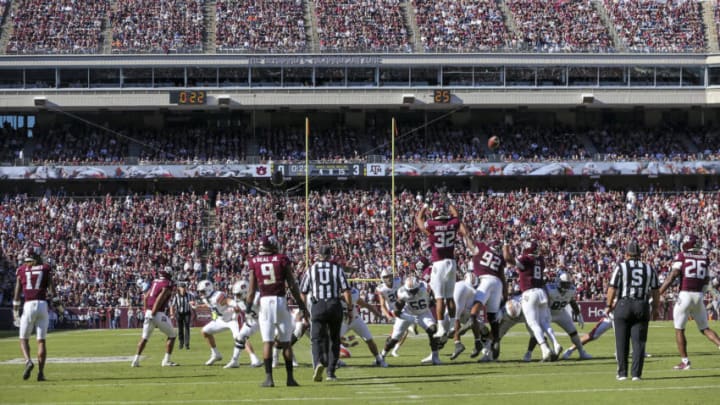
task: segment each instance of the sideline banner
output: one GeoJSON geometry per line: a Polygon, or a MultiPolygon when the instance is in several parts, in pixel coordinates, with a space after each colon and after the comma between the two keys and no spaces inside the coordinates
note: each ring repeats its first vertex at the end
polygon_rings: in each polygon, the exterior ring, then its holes
{"type": "Polygon", "coordinates": [[[220,178],[235,177],[258,178],[271,178],[270,165],[264,164],[251,164],[247,165],[134,165],[130,166],[124,165],[87,165],[71,166],[55,165],[33,166],[0,166],[0,179],[86,179],[122,179],[187,178],[220,178]]]}
{"type": "MultiPolygon", "coordinates": [[[[394,173],[399,177],[434,176],[442,177],[509,176],[577,176],[598,177],[604,175],[644,175],[650,177],[661,175],[700,175],[720,173],[720,161],[654,161],[632,162],[583,161],[579,162],[558,162],[434,163],[396,163],[394,173]]],[[[229,178],[270,178],[274,169],[289,178],[305,177],[305,165],[299,164],[269,163],[265,164],[191,165],[84,165],[0,166],[0,180],[95,179],[229,178]]],[[[312,163],[308,174],[312,177],[334,177],[340,179],[363,177],[391,177],[392,166],[388,163],[312,163]]]]}
{"type": "MultiPolygon", "coordinates": [[[[666,161],[652,161],[636,162],[632,161],[616,162],[594,161],[583,161],[581,162],[521,162],[471,163],[395,163],[395,176],[545,176],[587,176],[592,177],[604,175],[646,175],[650,177],[662,175],[720,174],[720,161],[688,161],[684,162],[666,161]]],[[[392,169],[390,164],[384,163],[371,163],[366,165],[365,176],[372,177],[390,176],[392,169]]]]}

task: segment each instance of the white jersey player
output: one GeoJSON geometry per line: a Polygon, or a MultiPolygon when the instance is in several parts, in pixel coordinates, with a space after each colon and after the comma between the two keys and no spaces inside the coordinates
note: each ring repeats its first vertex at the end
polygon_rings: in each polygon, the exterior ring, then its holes
{"type": "MultiPolygon", "coordinates": [[[[229,303],[233,307],[236,313],[235,317],[239,318],[238,310],[245,314],[244,321],[236,339],[234,335],[235,346],[232,359],[224,368],[235,368],[239,367],[239,358],[243,347],[250,357],[251,363],[251,367],[260,367],[264,363],[257,357],[249,340],[250,337],[259,331],[259,324],[256,318],[248,314],[245,302],[250,284],[245,280],[241,280],[234,283],[232,288],[232,292],[234,299],[229,303]]],[[[260,300],[260,294],[256,292],[253,307],[258,307],[260,300]]]]}
{"type": "Polygon", "coordinates": [[[214,335],[218,333],[230,329],[235,343],[233,359],[226,366],[226,368],[234,368],[241,351],[245,346],[245,342],[242,338],[237,316],[239,309],[233,300],[228,297],[224,292],[214,290],[213,283],[207,280],[203,280],[198,283],[198,292],[203,304],[209,307],[211,311],[212,320],[202,328],[202,334],[208,343],[211,349],[211,355],[209,359],[205,364],[209,366],[221,360],[222,356],[217,348],[214,335]]]}
{"type": "Polygon", "coordinates": [[[475,339],[475,349],[471,355],[472,358],[477,357],[480,353],[483,347],[483,340],[480,335],[480,331],[483,327],[476,315],[472,315],[472,309],[475,303],[475,298],[477,293],[476,289],[478,285],[478,278],[471,270],[465,274],[464,281],[455,283],[454,298],[456,305],[456,319],[459,323],[460,329],[456,331],[452,331],[452,336],[457,336],[455,339],[455,350],[449,359],[454,360],[466,349],[460,340],[460,336],[469,329],[472,329],[475,339]]]}
{"type": "MultiPolygon", "coordinates": [[[[584,321],[580,313],[580,309],[575,299],[577,292],[569,273],[562,271],[557,274],[556,282],[546,284],[546,289],[551,315],[551,321],[557,324],[567,333],[578,352],[581,360],[589,359],[593,358],[584,349],[576,328],[570,314],[567,310],[567,306],[570,305],[574,314],[577,318],[581,328],[584,328],[584,321]]],[[[535,345],[532,341],[535,338],[531,336],[531,341],[528,346],[528,351],[524,357],[527,362],[530,358],[535,345]]]]}
{"type": "Polygon", "coordinates": [[[426,284],[414,276],[409,276],[398,290],[397,299],[393,312],[395,320],[392,333],[390,337],[387,341],[381,354],[384,359],[388,352],[393,348],[409,327],[416,324],[426,331],[428,335],[432,353],[429,357],[422,360],[423,363],[430,363],[434,365],[441,364],[438,353],[439,343],[439,338],[434,337],[437,331],[437,324],[430,310],[430,296],[426,284]]]}
{"type": "MultiPolygon", "coordinates": [[[[291,337],[290,344],[292,346],[309,331],[310,326],[303,317],[302,311],[298,308],[291,309],[291,313],[293,320],[293,332],[291,337]]],[[[272,368],[276,368],[279,364],[281,347],[280,349],[277,341],[276,344],[273,348],[272,361],[272,368]]],[[[299,364],[293,352],[293,367],[298,367],[299,364]]]]}
{"type": "Polygon", "coordinates": [[[378,310],[368,304],[360,297],[360,293],[358,289],[352,286],[351,291],[351,299],[353,316],[351,323],[344,322],[342,323],[340,335],[343,336],[350,330],[352,330],[364,340],[375,359],[374,365],[384,367],[388,367],[385,361],[378,351],[377,346],[374,341],[373,337],[367,325],[360,315],[359,312],[359,307],[363,307],[374,313],[377,317],[381,317],[382,315],[378,310]]]}
{"type": "MultiPolygon", "coordinates": [[[[395,319],[393,313],[397,299],[397,293],[402,284],[400,277],[394,277],[392,271],[389,269],[383,269],[381,275],[382,283],[375,288],[380,302],[380,309],[383,315],[389,320],[395,319]]],[[[398,350],[405,340],[408,332],[406,331],[391,352],[392,356],[399,357],[398,350]]]]}

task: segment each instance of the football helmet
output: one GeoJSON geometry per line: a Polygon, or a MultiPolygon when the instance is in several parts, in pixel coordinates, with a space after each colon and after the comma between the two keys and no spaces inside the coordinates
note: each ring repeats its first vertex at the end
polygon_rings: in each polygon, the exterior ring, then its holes
{"type": "Polygon", "coordinates": [[[478,282],[479,281],[477,276],[471,271],[466,273],[465,272],[464,280],[468,285],[474,288],[477,288],[478,282]]]}
{"type": "Polygon", "coordinates": [[[698,249],[698,237],[694,234],[689,234],[684,236],[681,246],[683,251],[687,251],[691,250],[698,249]]]}
{"type": "Polygon", "coordinates": [[[514,299],[509,299],[505,304],[505,313],[509,318],[514,319],[521,315],[522,310],[522,306],[519,301],[514,299]]]}
{"type": "Polygon", "coordinates": [[[383,282],[387,287],[391,288],[393,284],[393,275],[391,271],[391,270],[386,268],[382,270],[381,274],[381,278],[383,282]]]}
{"type": "Polygon", "coordinates": [[[40,243],[32,242],[28,248],[24,250],[22,254],[23,256],[23,262],[36,262],[40,263],[41,259],[40,258],[43,250],[42,245],[38,244],[40,243]]]}
{"type": "Polygon", "coordinates": [[[160,276],[165,278],[168,279],[172,279],[173,269],[171,266],[164,266],[162,270],[160,270],[160,276]]]}
{"type": "Polygon", "coordinates": [[[405,281],[405,287],[410,295],[416,295],[420,288],[420,282],[417,278],[416,276],[409,276],[405,281]]]}
{"type": "Polygon", "coordinates": [[[198,283],[197,288],[198,293],[202,296],[206,297],[210,297],[214,291],[214,287],[212,282],[208,280],[203,280],[198,283]]]}
{"type": "Polygon", "coordinates": [[[523,251],[522,249],[523,254],[534,254],[538,251],[538,246],[537,242],[533,241],[527,241],[523,243],[523,251]]]}
{"type": "Polygon", "coordinates": [[[565,290],[569,289],[572,285],[572,280],[569,273],[568,273],[564,271],[560,271],[557,275],[556,280],[557,285],[560,290],[565,290]]]}
{"type": "Polygon", "coordinates": [[[445,220],[449,218],[449,215],[445,213],[445,212],[441,206],[436,205],[432,208],[431,213],[430,215],[433,220],[445,220]]]}
{"type": "Polygon", "coordinates": [[[415,262],[415,266],[417,271],[421,272],[429,265],[429,261],[424,257],[420,257],[416,263],[415,262]]]}
{"type": "Polygon", "coordinates": [[[277,252],[277,248],[276,241],[274,237],[270,236],[271,237],[265,237],[261,238],[259,245],[259,253],[271,254],[277,252]]]}
{"type": "Polygon", "coordinates": [[[500,240],[495,239],[495,240],[490,241],[490,243],[488,245],[490,249],[496,253],[500,253],[502,250],[503,242],[500,240]]]}
{"type": "Polygon", "coordinates": [[[232,287],[232,294],[237,298],[244,299],[247,295],[249,288],[249,282],[246,280],[239,280],[234,283],[232,287]]]}

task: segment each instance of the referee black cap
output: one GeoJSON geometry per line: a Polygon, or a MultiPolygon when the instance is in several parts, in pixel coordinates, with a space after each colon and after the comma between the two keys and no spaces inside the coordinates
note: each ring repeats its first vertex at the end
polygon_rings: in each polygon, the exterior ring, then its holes
{"type": "Polygon", "coordinates": [[[637,241],[635,240],[631,240],[626,247],[626,254],[630,256],[636,257],[640,255],[640,248],[637,241]]]}
{"type": "Polygon", "coordinates": [[[319,250],[320,257],[321,256],[328,258],[332,255],[332,250],[331,246],[327,245],[322,245],[319,250]]]}

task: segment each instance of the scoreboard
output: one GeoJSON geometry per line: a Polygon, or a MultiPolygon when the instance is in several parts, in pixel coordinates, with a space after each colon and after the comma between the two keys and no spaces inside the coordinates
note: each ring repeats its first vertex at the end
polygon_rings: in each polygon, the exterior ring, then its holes
{"type": "MultiPolygon", "coordinates": [[[[363,176],[363,170],[365,165],[361,163],[310,163],[307,175],[313,177],[358,177],[363,176]]],[[[306,164],[274,164],[274,171],[279,171],[285,177],[304,177],[306,174],[306,164]]]]}

